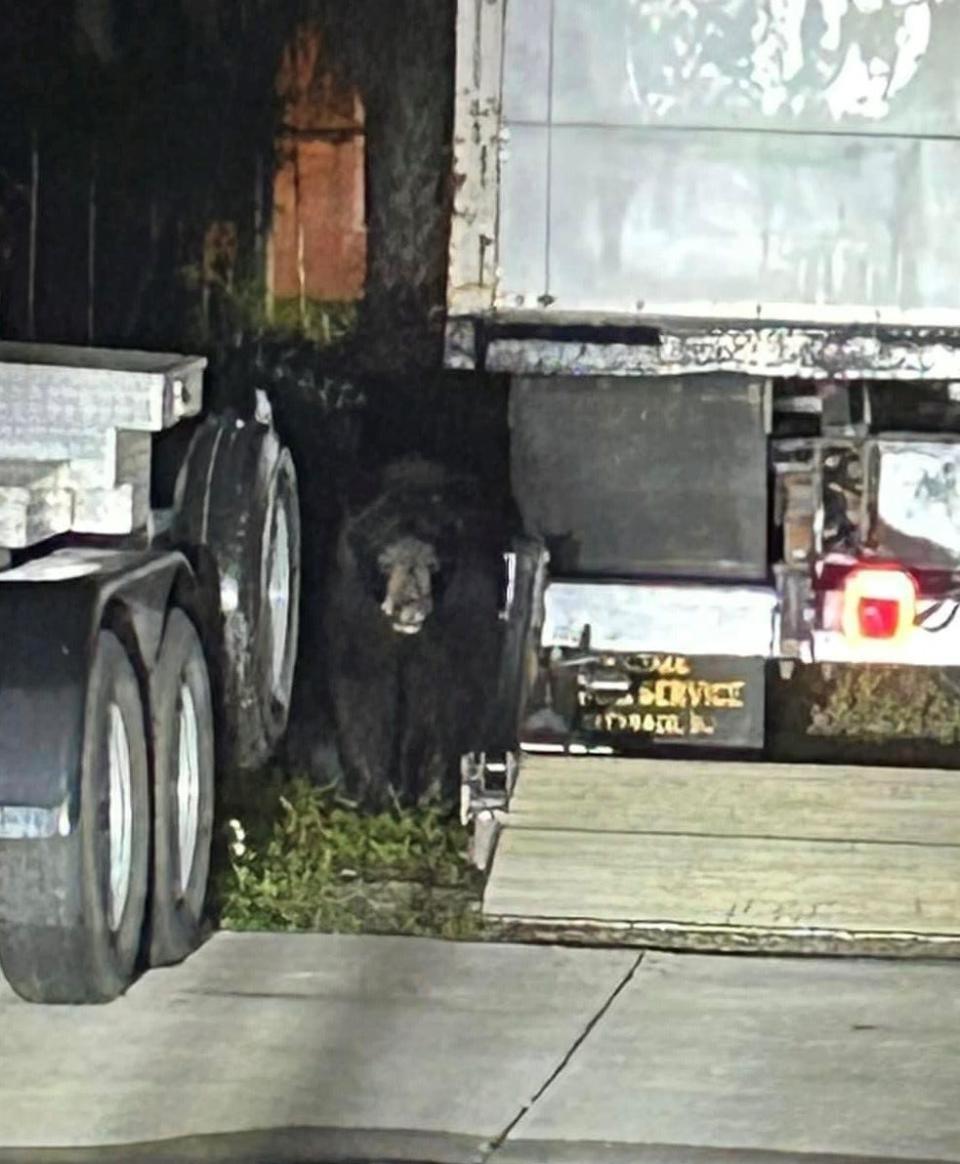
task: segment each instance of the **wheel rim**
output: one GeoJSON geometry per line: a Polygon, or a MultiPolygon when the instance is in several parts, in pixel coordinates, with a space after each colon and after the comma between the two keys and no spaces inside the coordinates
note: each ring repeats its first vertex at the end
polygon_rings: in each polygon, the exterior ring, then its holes
{"type": "Polygon", "coordinates": [[[132,838],[133,820],[131,758],[129,741],[121,710],[116,703],[109,703],[109,731],[108,735],[110,887],[109,922],[111,930],[116,932],[120,927],[129,893],[132,871],[132,838]]]}
{"type": "Polygon", "coordinates": [[[291,585],[289,520],[283,502],[278,500],[275,515],[268,583],[272,653],[271,658],[271,679],[274,694],[282,696],[289,630],[291,585]]]}
{"type": "Polygon", "coordinates": [[[180,689],[178,763],[176,789],[180,895],[185,895],[189,884],[195,858],[199,823],[200,773],[200,754],[198,720],[195,701],[188,685],[182,682],[180,689]]]}

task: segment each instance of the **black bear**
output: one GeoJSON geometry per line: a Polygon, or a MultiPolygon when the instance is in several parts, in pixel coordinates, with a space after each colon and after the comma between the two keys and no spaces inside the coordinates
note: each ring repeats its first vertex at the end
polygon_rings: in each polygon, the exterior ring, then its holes
{"type": "Polygon", "coordinates": [[[330,689],[341,765],[348,793],[369,808],[381,807],[392,798],[407,805],[433,797],[450,804],[457,796],[461,754],[482,749],[487,715],[495,691],[503,630],[500,612],[503,598],[505,537],[501,520],[476,481],[428,461],[408,457],[385,468],[369,498],[346,514],[339,534],[326,602],[325,623],[330,689]]]}

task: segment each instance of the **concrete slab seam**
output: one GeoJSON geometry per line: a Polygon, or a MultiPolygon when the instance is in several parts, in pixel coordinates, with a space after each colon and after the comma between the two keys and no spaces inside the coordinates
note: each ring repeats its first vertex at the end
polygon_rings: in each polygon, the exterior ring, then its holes
{"type": "Polygon", "coordinates": [[[616,1000],[632,981],[645,957],[644,953],[640,953],[628,968],[598,1009],[590,1018],[564,1054],[558,1064],[529,1100],[523,1105],[502,1131],[488,1142],[476,1158],[475,1164],[487,1164],[507,1141],[516,1128],[563,1072],[579,1049],[608,1012],[616,1000]]]}

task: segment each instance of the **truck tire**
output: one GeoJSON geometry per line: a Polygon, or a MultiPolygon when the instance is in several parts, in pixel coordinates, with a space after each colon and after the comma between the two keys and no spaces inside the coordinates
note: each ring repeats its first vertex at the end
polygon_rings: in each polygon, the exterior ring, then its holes
{"type": "Polygon", "coordinates": [[[200,636],[184,611],[174,608],[168,618],[154,674],[152,709],[154,749],[154,856],[150,927],[149,960],[154,967],[181,961],[201,944],[213,829],[215,761],[213,705],[206,660],[200,636]]]}
{"type": "Polygon", "coordinates": [[[179,479],[173,532],[176,543],[188,547],[207,547],[216,563],[220,595],[220,625],[218,639],[219,700],[223,730],[219,742],[221,763],[230,771],[256,768],[268,760],[286,728],[291,698],[299,625],[300,529],[296,474],[290,452],[282,447],[273,429],[265,424],[226,417],[209,419],[197,433],[179,479]]]}
{"type": "Polygon", "coordinates": [[[29,1001],[48,1003],[103,1003],[118,997],[132,981],[140,948],[147,892],[150,839],[149,767],[144,708],[136,673],[119,639],[108,630],[101,630],[96,637],[87,691],[79,791],[79,820],[68,836],[5,842],[0,846],[3,911],[0,920],[0,963],[14,991],[29,1001]]]}

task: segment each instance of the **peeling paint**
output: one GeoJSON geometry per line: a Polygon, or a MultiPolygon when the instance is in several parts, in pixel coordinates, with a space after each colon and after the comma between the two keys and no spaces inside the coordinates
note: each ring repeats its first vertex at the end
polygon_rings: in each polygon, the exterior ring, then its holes
{"type": "MultiPolygon", "coordinates": [[[[960,162],[960,81],[942,47],[960,39],[960,5],[940,0],[617,0],[514,3],[491,0],[477,25],[473,5],[462,4],[461,52],[483,66],[459,88],[458,141],[474,129],[474,147],[457,148],[458,187],[451,250],[449,306],[453,315],[509,313],[523,304],[588,320],[595,314],[729,323],[791,322],[802,328],[960,328],[960,238],[955,229],[952,192],[960,162]]],[[[869,335],[841,342],[800,339],[795,328],[787,339],[763,340],[754,354],[763,367],[800,368],[795,374],[887,375],[908,378],[957,374],[955,352],[923,338],[871,348],[869,335]]],[[[565,367],[649,364],[650,351],[597,353],[562,347],[549,362],[565,367]]],[[[745,341],[712,336],[705,366],[741,367],[745,341]]],[[[543,348],[521,360],[512,341],[497,341],[490,359],[525,368],[543,362],[543,348]]],[[[688,336],[676,361],[697,363],[688,336]]]]}
{"type": "MultiPolygon", "coordinates": [[[[865,334],[845,334],[839,330],[786,327],[747,328],[738,326],[670,331],[664,328],[658,345],[519,338],[491,338],[486,348],[486,370],[517,375],[675,375],[693,372],[740,372],[754,375],[816,379],[950,380],[960,378],[960,335],[944,337],[920,333],[894,338],[865,334]]],[[[462,323],[451,334],[457,337],[464,353],[462,323]]],[[[451,355],[457,341],[451,339],[451,355]]]]}
{"type": "Polygon", "coordinates": [[[501,76],[501,47],[504,0],[466,0],[458,5],[458,44],[454,142],[454,199],[449,253],[448,302],[459,311],[483,310],[492,306],[495,284],[495,246],[490,244],[497,238],[498,193],[501,144],[500,88],[501,76]]]}
{"type": "Polygon", "coordinates": [[[670,0],[628,0],[625,72],[632,104],[663,118],[694,101],[712,105],[749,107],[767,117],[826,114],[836,123],[847,118],[881,120],[889,115],[893,103],[917,76],[930,43],[933,12],[944,0],[707,0],[678,4],[670,0]]]}
{"type": "Polygon", "coordinates": [[[939,547],[946,555],[946,562],[937,561],[933,564],[955,568],[960,559],[960,447],[949,441],[902,441],[882,440],[877,442],[877,520],[888,528],[887,538],[894,532],[927,549],[939,547]]]}

